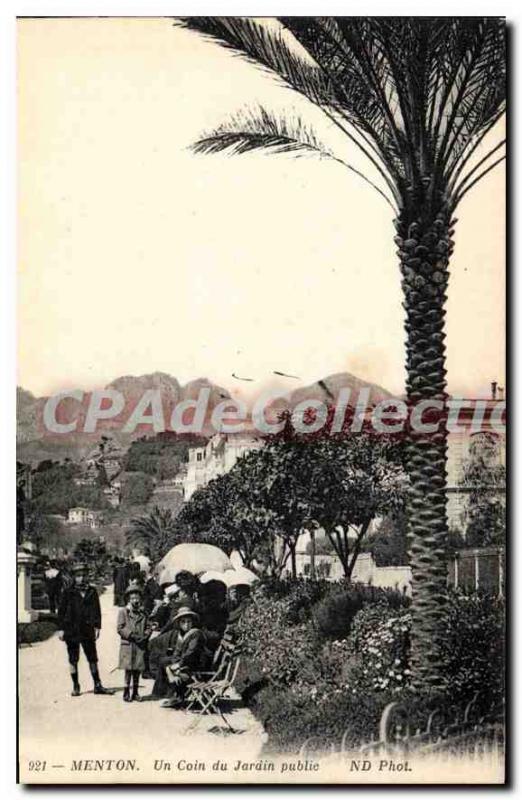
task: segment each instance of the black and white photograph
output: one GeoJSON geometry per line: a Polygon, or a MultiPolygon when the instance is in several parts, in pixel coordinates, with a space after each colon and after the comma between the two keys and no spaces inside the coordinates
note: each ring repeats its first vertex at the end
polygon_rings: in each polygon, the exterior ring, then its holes
{"type": "Polygon", "coordinates": [[[506,454],[506,109],[507,93],[506,18],[494,16],[398,16],[352,16],[349,2],[343,16],[19,16],[17,20],[17,290],[16,495],[18,779],[21,784],[504,784],[506,779],[506,454]]]}

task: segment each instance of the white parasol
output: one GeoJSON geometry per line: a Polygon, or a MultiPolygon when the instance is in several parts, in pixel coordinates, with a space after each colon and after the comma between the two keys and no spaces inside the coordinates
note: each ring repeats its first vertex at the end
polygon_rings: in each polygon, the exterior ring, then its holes
{"type": "Polygon", "coordinates": [[[232,568],[230,560],[224,552],[214,545],[199,543],[183,543],[172,548],[159,563],[156,570],[159,584],[174,582],[176,574],[182,570],[186,570],[197,576],[208,571],[215,571],[221,573],[232,568]]]}

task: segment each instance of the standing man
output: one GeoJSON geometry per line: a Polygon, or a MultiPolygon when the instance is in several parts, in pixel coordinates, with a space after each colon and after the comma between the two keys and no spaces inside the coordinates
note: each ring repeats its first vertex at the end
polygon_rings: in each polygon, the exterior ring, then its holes
{"type": "Polygon", "coordinates": [[[98,670],[98,661],[96,643],[101,627],[101,610],[98,595],[96,588],[87,582],[87,565],[81,564],[74,567],[74,585],[63,592],[59,610],[60,638],[66,643],[70,670],[73,686],[72,696],[80,696],[80,688],[78,674],[78,663],[81,646],[87,659],[94,682],[94,694],[113,694],[110,690],[105,689],[101,683],[98,670]]]}
{"type": "Polygon", "coordinates": [[[114,587],[114,605],[122,608],[125,604],[125,593],[128,583],[128,568],[123,558],[118,558],[118,561],[113,573],[114,587]]]}
{"type": "Polygon", "coordinates": [[[57,609],[57,602],[59,594],[59,584],[58,580],[59,572],[54,562],[48,562],[44,571],[46,591],[48,597],[50,613],[54,615],[57,609]]]}

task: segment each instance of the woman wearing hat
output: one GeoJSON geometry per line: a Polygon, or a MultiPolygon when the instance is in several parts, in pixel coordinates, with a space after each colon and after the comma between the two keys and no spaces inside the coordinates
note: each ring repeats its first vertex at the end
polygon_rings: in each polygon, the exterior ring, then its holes
{"type": "Polygon", "coordinates": [[[164,707],[175,707],[182,703],[190,679],[193,672],[204,669],[208,656],[205,644],[205,637],[199,626],[199,615],[188,607],[181,607],[173,620],[178,632],[175,641],[174,647],[167,650],[167,655],[160,660],[158,674],[153,691],[154,696],[162,696],[167,695],[167,699],[160,704],[164,707]]]}
{"type": "Polygon", "coordinates": [[[139,690],[140,673],[145,669],[145,653],[149,636],[151,632],[147,619],[142,606],[142,590],[138,583],[131,582],[125,592],[125,598],[127,605],[119,610],[117,625],[117,630],[121,640],[119,658],[119,668],[125,671],[125,687],[123,697],[124,702],[140,701],[139,690]],[[133,686],[131,695],[130,689],[131,678],[133,686]]]}

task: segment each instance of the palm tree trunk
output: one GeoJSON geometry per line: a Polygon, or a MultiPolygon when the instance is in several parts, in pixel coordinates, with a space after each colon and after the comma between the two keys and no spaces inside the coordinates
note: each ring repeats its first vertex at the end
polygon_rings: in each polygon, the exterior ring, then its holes
{"type": "Polygon", "coordinates": [[[439,426],[436,432],[420,433],[409,427],[407,442],[407,469],[410,481],[408,504],[408,540],[413,583],[411,661],[414,685],[423,690],[443,688],[443,681],[438,669],[438,649],[442,633],[442,625],[447,593],[447,575],[446,552],[448,530],[446,508],[446,463],[447,459],[445,342],[444,321],[449,258],[453,248],[449,215],[444,209],[424,220],[405,215],[397,221],[399,253],[405,302],[407,343],[407,395],[410,412],[420,400],[443,401],[444,411],[439,411],[437,419],[439,426]]]}

